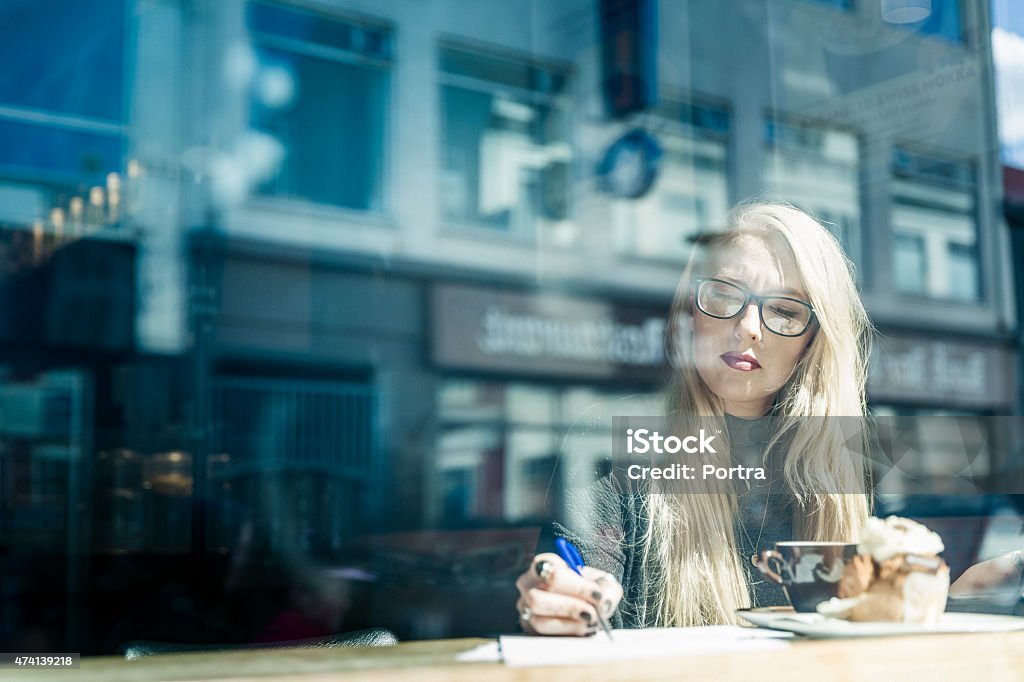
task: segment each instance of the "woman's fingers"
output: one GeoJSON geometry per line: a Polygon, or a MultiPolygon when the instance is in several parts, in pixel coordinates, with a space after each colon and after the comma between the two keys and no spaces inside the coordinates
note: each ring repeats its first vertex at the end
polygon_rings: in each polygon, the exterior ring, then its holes
{"type": "Polygon", "coordinates": [[[582,569],[583,577],[594,582],[598,587],[603,598],[599,605],[602,616],[608,617],[615,611],[623,596],[623,589],[620,583],[609,573],[589,566],[582,569]]]}
{"type": "Polygon", "coordinates": [[[597,632],[597,625],[589,626],[585,626],[582,622],[575,620],[567,620],[555,618],[541,617],[535,617],[531,622],[532,628],[537,634],[555,636],[583,636],[592,635],[597,632]]]}
{"type": "Polygon", "coordinates": [[[516,607],[520,614],[520,622],[527,632],[545,635],[587,635],[595,633],[598,622],[592,605],[575,598],[534,588],[517,601],[516,607]]]}
{"type": "Polygon", "coordinates": [[[521,597],[516,605],[524,629],[528,632],[549,635],[591,635],[599,625],[598,613],[607,618],[612,614],[622,598],[623,590],[618,581],[608,573],[589,567],[584,567],[581,575],[576,573],[558,555],[548,553],[535,556],[529,568],[517,578],[516,585],[521,597]]]}
{"type": "Polygon", "coordinates": [[[598,584],[592,580],[578,574],[567,566],[561,558],[553,554],[540,554],[535,557],[529,572],[537,579],[536,583],[530,584],[526,587],[538,587],[553,592],[576,597],[599,607],[606,598],[598,584]]]}
{"type": "Polygon", "coordinates": [[[529,607],[534,615],[564,619],[578,620],[589,625],[597,622],[597,614],[594,605],[578,598],[534,587],[521,597],[525,606],[529,607]]]}

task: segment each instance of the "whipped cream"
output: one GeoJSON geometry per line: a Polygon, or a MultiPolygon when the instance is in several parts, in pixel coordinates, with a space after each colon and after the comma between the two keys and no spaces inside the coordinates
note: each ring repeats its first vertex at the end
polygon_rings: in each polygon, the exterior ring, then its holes
{"type": "Polygon", "coordinates": [[[890,516],[884,520],[873,517],[868,519],[858,546],[858,553],[871,555],[874,560],[880,562],[902,554],[907,554],[931,556],[939,553],[945,549],[940,537],[923,525],[912,520],[895,516],[890,516]]]}

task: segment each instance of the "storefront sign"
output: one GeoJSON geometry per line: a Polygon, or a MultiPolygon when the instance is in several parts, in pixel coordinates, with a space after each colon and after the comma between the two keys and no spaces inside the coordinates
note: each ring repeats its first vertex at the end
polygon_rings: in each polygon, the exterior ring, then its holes
{"type": "Polygon", "coordinates": [[[1013,405],[1013,381],[1016,374],[1014,357],[1010,349],[1000,345],[929,340],[907,336],[886,336],[875,346],[868,385],[872,402],[901,402],[970,409],[1006,409],[1013,405]]]}
{"type": "Polygon", "coordinates": [[[434,361],[440,366],[470,370],[648,381],[660,381],[666,376],[667,368],[664,351],[665,311],[610,303],[597,300],[545,295],[530,295],[452,285],[439,285],[433,290],[432,311],[432,353],[434,361]]]}

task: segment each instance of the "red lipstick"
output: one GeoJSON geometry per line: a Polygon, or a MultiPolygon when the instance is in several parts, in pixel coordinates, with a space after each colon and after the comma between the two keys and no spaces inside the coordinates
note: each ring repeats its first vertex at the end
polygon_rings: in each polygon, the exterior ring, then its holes
{"type": "Polygon", "coordinates": [[[748,352],[741,353],[732,351],[720,355],[721,359],[729,366],[734,369],[741,371],[752,371],[761,367],[754,355],[748,352]]]}

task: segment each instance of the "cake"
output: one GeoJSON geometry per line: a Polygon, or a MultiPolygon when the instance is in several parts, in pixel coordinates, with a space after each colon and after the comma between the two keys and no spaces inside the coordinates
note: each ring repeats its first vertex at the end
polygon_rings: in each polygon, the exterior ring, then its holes
{"type": "Polygon", "coordinates": [[[940,537],[920,523],[891,515],[886,519],[870,518],[866,524],[857,554],[846,565],[839,584],[838,597],[818,604],[817,611],[825,615],[855,621],[881,621],[926,624],[935,624],[944,610],[949,586],[949,568],[939,554],[945,548],[940,537]]]}

